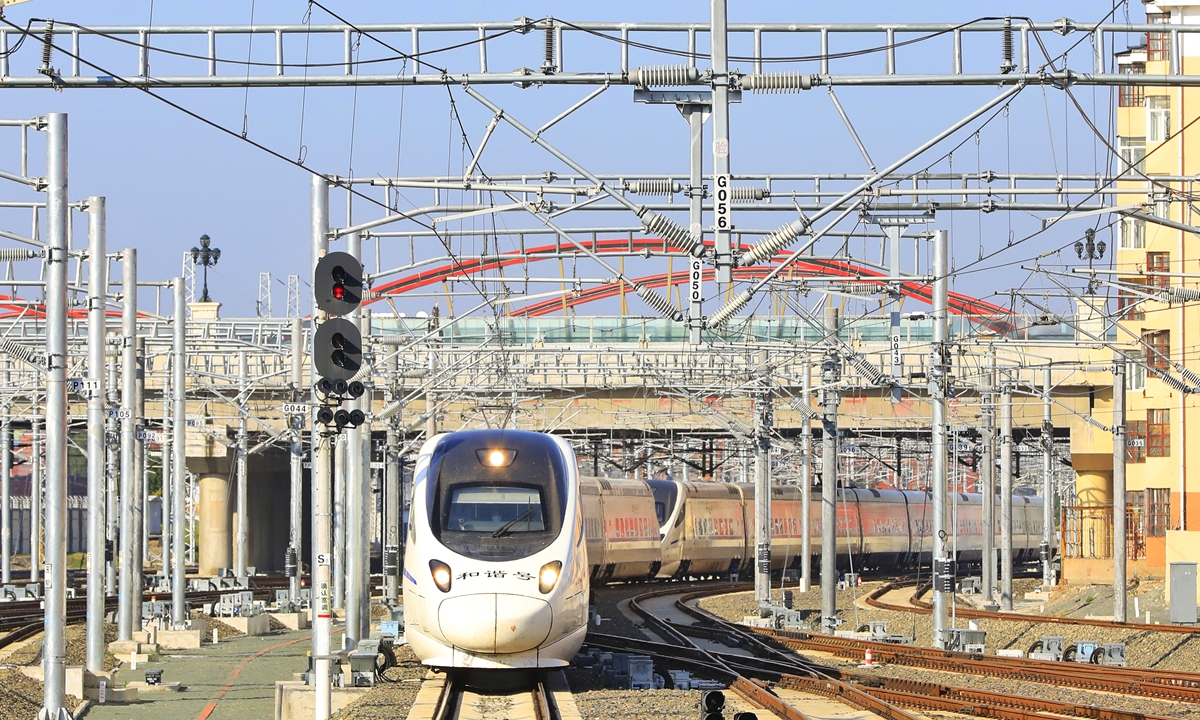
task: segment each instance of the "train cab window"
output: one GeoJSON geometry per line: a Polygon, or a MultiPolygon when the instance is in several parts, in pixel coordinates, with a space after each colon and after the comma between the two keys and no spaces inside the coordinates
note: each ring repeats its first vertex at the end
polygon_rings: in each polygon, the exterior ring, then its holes
{"type": "Polygon", "coordinates": [[[545,548],[558,537],[565,519],[569,475],[562,452],[554,440],[541,434],[516,431],[481,430],[457,433],[443,441],[430,460],[430,526],[441,543],[454,552],[485,561],[506,561],[527,557],[545,548]]]}
{"type": "Polygon", "coordinates": [[[646,482],[650,487],[654,497],[657,520],[660,527],[664,526],[674,510],[678,495],[678,487],[675,482],[667,480],[650,480],[646,482]]]}
{"type": "Polygon", "coordinates": [[[500,536],[517,533],[540,532],[545,530],[541,494],[536,487],[497,485],[478,486],[459,486],[452,489],[447,524],[447,528],[468,532],[491,532],[500,536]]]}

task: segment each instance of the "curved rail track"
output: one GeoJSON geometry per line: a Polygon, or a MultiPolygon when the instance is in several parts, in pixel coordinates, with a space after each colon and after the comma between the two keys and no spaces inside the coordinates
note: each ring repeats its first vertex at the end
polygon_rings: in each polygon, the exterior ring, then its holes
{"type": "Polygon", "coordinates": [[[755,704],[788,718],[803,718],[803,714],[769,688],[785,688],[828,697],[890,720],[914,718],[907,710],[952,712],[1008,720],[1048,720],[1065,716],[1101,720],[1165,720],[1165,716],[1036,698],[1028,698],[939,684],[886,677],[867,671],[855,671],[819,664],[795,654],[796,649],[816,649],[859,660],[869,645],[877,660],[931,669],[1062,685],[1192,703],[1200,703],[1200,674],[1161,672],[1135,668],[1115,668],[1067,663],[1042,663],[1030,670],[1030,661],[952,653],[934,649],[865,642],[830,636],[746,628],[724,620],[689,603],[692,599],[742,588],[738,586],[717,586],[700,592],[660,591],[641,595],[631,601],[631,608],[646,620],[647,626],[671,645],[589,633],[587,645],[647,654],[666,667],[677,667],[729,681],[731,688],[755,704]],[[676,594],[672,608],[687,619],[680,621],[657,616],[644,607],[650,600],[676,594]],[[711,647],[705,651],[687,637],[699,638],[711,647]],[[714,642],[728,648],[727,652],[710,649],[714,642]]]}
{"type": "MultiPolygon", "coordinates": [[[[1200,633],[1200,627],[1172,625],[1160,625],[1132,622],[1122,623],[1091,618],[1075,618],[1046,615],[1036,615],[1006,611],[990,611],[959,607],[955,611],[958,616],[968,618],[1020,622],[1076,625],[1140,631],[1157,631],[1184,634],[1193,634],[1200,633]]],[[[865,602],[872,607],[879,609],[922,614],[932,614],[932,605],[920,599],[931,587],[929,583],[910,580],[903,580],[886,584],[873,591],[866,597],[865,602]],[[880,600],[883,595],[905,587],[914,587],[914,592],[909,601],[910,605],[898,605],[880,600]]]]}

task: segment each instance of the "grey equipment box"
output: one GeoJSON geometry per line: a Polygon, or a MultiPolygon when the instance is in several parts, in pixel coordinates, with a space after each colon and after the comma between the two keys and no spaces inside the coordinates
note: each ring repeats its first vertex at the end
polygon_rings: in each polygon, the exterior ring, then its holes
{"type": "Polygon", "coordinates": [[[986,637],[986,631],[961,628],[950,628],[946,630],[948,637],[948,643],[947,650],[971,653],[984,653],[986,637]]]}
{"type": "Polygon", "coordinates": [[[1197,624],[1197,562],[1170,562],[1170,623],[1175,624],[1197,624]]]}

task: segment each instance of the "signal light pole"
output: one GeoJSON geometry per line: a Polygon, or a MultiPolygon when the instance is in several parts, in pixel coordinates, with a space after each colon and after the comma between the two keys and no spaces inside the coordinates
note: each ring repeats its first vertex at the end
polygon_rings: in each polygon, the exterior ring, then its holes
{"type": "MultiPolygon", "coordinates": [[[[312,598],[312,648],[315,720],[327,720],[331,713],[331,673],[330,640],[332,621],[331,574],[330,555],[332,550],[331,507],[330,444],[327,436],[314,426],[312,434],[312,598]]],[[[328,244],[329,198],[329,180],[314,174],[311,179],[311,244],[312,260],[315,270],[326,255],[328,244]]],[[[314,307],[313,312],[314,328],[327,317],[318,300],[318,284],[314,281],[313,292],[314,307]]],[[[318,369],[317,344],[314,331],[311,376],[316,376],[318,369]]],[[[318,399],[315,386],[313,392],[314,406],[318,399]]]]}

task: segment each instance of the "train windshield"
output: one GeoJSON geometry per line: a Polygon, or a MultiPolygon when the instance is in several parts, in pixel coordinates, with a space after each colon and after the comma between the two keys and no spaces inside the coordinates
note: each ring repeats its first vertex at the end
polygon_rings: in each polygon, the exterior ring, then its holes
{"type": "Polygon", "coordinates": [[[429,472],[431,493],[430,523],[436,537],[448,548],[463,555],[482,560],[505,561],[529,556],[548,546],[560,533],[565,517],[569,475],[562,452],[551,437],[532,432],[483,430],[456,433],[442,442],[431,459],[429,472]]]}
{"type": "Polygon", "coordinates": [[[456,487],[452,490],[447,525],[451,529],[473,532],[492,532],[500,536],[517,533],[540,532],[545,530],[541,495],[537,488],[525,486],[493,485],[456,487]]]}

